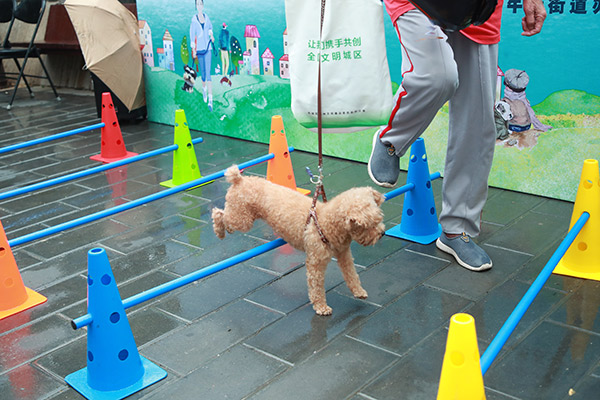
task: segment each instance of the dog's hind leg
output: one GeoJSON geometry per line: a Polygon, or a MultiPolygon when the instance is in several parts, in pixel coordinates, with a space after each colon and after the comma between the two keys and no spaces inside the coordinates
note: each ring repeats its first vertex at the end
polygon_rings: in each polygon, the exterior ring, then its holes
{"type": "Polygon", "coordinates": [[[337,261],[346,283],[348,287],[354,296],[362,299],[367,298],[368,294],[361,284],[360,279],[356,271],[353,258],[351,252],[350,247],[340,253],[336,254],[337,261]]]}
{"type": "Polygon", "coordinates": [[[306,269],[309,299],[313,306],[313,308],[318,315],[332,315],[332,308],[327,305],[324,284],[325,286],[325,272],[329,259],[322,260],[316,259],[307,254],[306,265],[306,269]]]}

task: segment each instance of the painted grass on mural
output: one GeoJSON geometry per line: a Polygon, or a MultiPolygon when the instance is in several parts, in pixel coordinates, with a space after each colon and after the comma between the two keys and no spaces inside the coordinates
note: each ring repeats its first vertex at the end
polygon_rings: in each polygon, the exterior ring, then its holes
{"type": "MultiPolygon", "coordinates": [[[[534,138],[521,147],[519,142],[510,145],[497,141],[492,169],[489,182],[490,186],[550,197],[574,202],[578,187],[584,159],[600,159],[600,97],[577,90],[567,90],[554,93],[533,108],[541,122],[554,127],[547,132],[535,131],[523,132],[520,136],[534,138]],[[570,112],[564,112],[566,107],[570,112]]],[[[443,172],[443,163],[447,139],[446,132],[448,124],[447,104],[442,109],[423,136],[426,140],[430,170],[443,172]]],[[[407,167],[406,156],[402,161],[403,168],[407,167]]]]}
{"type": "MultiPolygon", "coordinates": [[[[284,121],[288,143],[296,149],[317,152],[317,135],[297,123],[290,110],[291,98],[288,81],[275,76],[237,75],[230,77],[231,86],[227,83],[220,83],[221,76],[213,76],[214,110],[210,111],[203,99],[200,82],[190,94],[182,90],[183,78],[173,72],[159,68],[145,67],[149,115],[153,121],[173,125],[175,109],[184,109],[191,129],[224,135],[257,142],[268,143],[272,115],[281,115],[284,121]]],[[[542,122],[554,127],[547,132],[530,132],[529,139],[525,145],[508,146],[498,142],[490,182],[493,186],[566,200],[574,201],[583,160],[600,157],[600,98],[580,91],[567,90],[555,93],[533,108],[542,122]],[[562,111],[566,105],[571,112],[562,111]]],[[[324,135],[323,146],[325,154],[357,161],[366,162],[370,154],[372,138],[375,128],[352,133],[324,135]]],[[[447,139],[448,111],[447,104],[440,111],[424,135],[428,156],[430,172],[443,171],[447,139]]],[[[403,169],[407,168],[407,157],[403,157],[400,162],[403,169]]]]}
{"type": "MultiPolygon", "coordinates": [[[[220,83],[221,76],[213,76],[213,111],[211,112],[203,100],[201,82],[196,83],[194,90],[190,93],[181,90],[184,83],[183,78],[171,71],[156,67],[152,68],[144,66],[148,113],[150,119],[155,122],[173,124],[175,109],[184,109],[191,129],[224,135],[268,144],[270,130],[271,116],[282,115],[289,144],[299,150],[317,152],[317,134],[308,130],[297,123],[290,109],[291,99],[289,81],[276,76],[254,75],[235,75],[230,77],[231,86],[227,83],[220,83]]],[[[365,153],[370,151],[371,139],[375,129],[367,129],[359,132],[340,134],[325,134],[323,145],[328,155],[359,161],[365,161],[365,153]]]]}

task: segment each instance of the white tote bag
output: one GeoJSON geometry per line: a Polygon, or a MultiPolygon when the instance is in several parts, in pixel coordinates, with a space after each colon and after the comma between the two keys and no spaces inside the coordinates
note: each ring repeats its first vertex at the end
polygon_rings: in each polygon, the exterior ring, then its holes
{"type": "Polygon", "coordinates": [[[321,0],[285,0],[292,103],[292,112],[300,124],[311,129],[317,128],[318,67],[320,58],[321,67],[322,126],[325,132],[348,132],[386,124],[392,109],[393,97],[385,44],[383,13],[383,3],[379,0],[326,0],[322,36],[320,34],[321,0]]]}

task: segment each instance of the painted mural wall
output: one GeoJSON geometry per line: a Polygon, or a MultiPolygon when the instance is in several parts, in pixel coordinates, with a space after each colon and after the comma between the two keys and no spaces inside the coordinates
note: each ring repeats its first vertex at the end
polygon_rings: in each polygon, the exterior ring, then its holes
{"type": "MultiPolygon", "coordinates": [[[[282,115],[289,144],[297,149],[315,152],[317,148],[317,135],[298,124],[290,110],[289,61],[287,55],[284,1],[278,0],[204,0],[205,20],[194,22],[197,12],[194,0],[137,0],[143,49],[148,116],[151,121],[173,125],[175,109],[184,109],[191,129],[260,142],[268,144],[271,116],[282,115]],[[212,27],[212,37],[198,36],[198,24],[212,27]],[[204,48],[207,41],[215,44],[204,48]]],[[[577,190],[583,160],[600,158],[600,60],[600,0],[545,1],[548,16],[541,34],[528,38],[521,36],[522,0],[505,0],[503,15],[502,38],[499,49],[498,138],[490,185],[544,196],[573,201],[577,190]]],[[[325,134],[323,142],[324,152],[329,155],[366,162],[370,154],[372,136],[375,128],[344,134],[325,134]]],[[[431,171],[443,171],[448,121],[447,106],[444,106],[424,135],[431,171]]],[[[388,58],[394,90],[400,82],[400,46],[387,13],[385,18],[388,58]]],[[[404,156],[403,167],[408,165],[404,156]]]]}

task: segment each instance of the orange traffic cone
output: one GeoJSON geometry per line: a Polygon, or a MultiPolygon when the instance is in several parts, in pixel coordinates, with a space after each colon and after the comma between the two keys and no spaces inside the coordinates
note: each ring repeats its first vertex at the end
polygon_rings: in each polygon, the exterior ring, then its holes
{"type": "Polygon", "coordinates": [[[0,320],[45,302],[47,299],[43,296],[32,290],[24,286],[22,279],[2,225],[0,221],[0,320]]]}
{"type": "Polygon", "coordinates": [[[290,188],[304,194],[309,194],[310,190],[299,188],[296,187],[295,179],[284,127],[283,121],[281,116],[276,115],[272,117],[271,128],[271,132],[269,146],[269,153],[274,153],[274,158],[268,161],[267,170],[267,180],[274,183],[290,188]]]}
{"type": "Polygon", "coordinates": [[[99,161],[106,163],[114,162],[123,159],[137,155],[137,153],[127,151],[124,144],[121,131],[116,114],[110,93],[107,92],[102,94],[102,121],[105,125],[101,130],[101,153],[90,157],[92,160],[99,161]]]}

